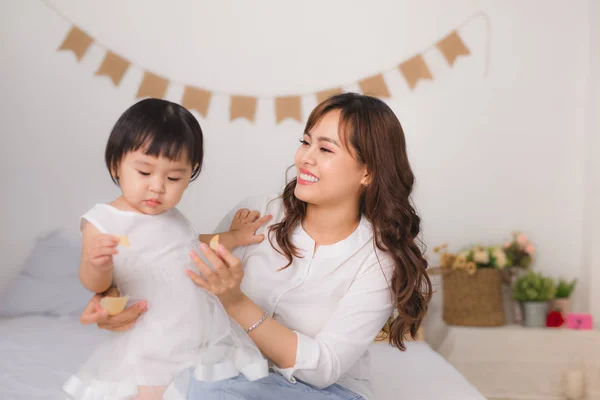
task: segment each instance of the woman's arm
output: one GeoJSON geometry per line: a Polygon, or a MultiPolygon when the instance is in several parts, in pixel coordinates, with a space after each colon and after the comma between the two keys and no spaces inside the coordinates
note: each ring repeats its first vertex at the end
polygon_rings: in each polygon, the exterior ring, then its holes
{"type": "MultiPolygon", "coordinates": [[[[298,343],[298,337],[295,332],[287,328],[267,315],[263,322],[249,333],[250,338],[254,341],[263,354],[278,367],[283,369],[293,367],[296,363],[296,359],[298,343]]],[[[230,304],[226,307],[228,314],[246,330],[260,320],[264,314],[263,310],[250,299],[244,295],[238,302],[230,304]]]]}
{"type": "MultiPolygon", "coordinates": [[[[205,245],[201,245],[202,251],[215,270],[214,272],[204,263],[196,253],[192,251],[190,255],[205,279],[191,271],[187,271],[188,276],[199,286],[211,292],[217,296],[228,313],[242,328],[247,329],[262,319],[264,312],[250,299],[241,292],[240,286],[243,276],[243,269],[240,261],[223,247],[218,248],[218,254],[205,245]]],[[[297,338],[295,333],[268,316],[262,323],[248,333],[264,355],[276,365],[282,368],[292,367],[295,363],[296,358],[297,338]]]]}
{"type": "MultiPolygon", "coordinates": [[[[377,262],[367,267],[354,281],[346,294],[340,301],[337,309],[323,328],[314,338],[289,329],[268,317],[255,329],[249,333],[263,354],[275,364],[282,375],[292,381],[295,377],[317,387],[324,388],[334,383],[363,355],[391,314],[392,310],[392,295],[382,268],[390,275],[394,264],[381,265],[377,262]]],[[[240,287],[243,271],[240,261],[224,249],[220,249],[220,257],[210,249],[203,247],[203,252],[215,269],[214,272],[204,264],[200,258],[192,252],[191,256],[204,278],[189,271],[188,274],[197,285],[217,295],[230,316],[246,330],[262,318],[263,311],[240,291],[240,287]]]]}
{"type": "Polygon", "coordinates": [[[393,307],[392,294],[384,275],[382,269],[391,276],[393,264],[382,264],[386,261],[383,257],[381,267],[377,262],[369,266],[355,278],[349,289],[339,302],[336,310],[330,317],[319,333],[312,337],[296,332],[298,339],[296,362],[292,368],[277,368],[280,373],[289,380],[293,382],[296,378],[319,388],[324,388],[338,381],[343,374],[363,356],[392,313],[393,307]]]}

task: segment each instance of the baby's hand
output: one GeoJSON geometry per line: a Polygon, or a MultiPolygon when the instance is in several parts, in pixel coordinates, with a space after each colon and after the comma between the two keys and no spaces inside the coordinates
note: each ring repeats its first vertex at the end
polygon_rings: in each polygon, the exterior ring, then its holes
{"type": "Polygon", "coordinates": [[[87,256],[89,264],[92,266],[100,269],[105,268],[111,268],[113,264],[113,255],[118,253],[116,248],[121,240],[117,237],[106,234],[99,234],[91,238],[89,249],[87,256]]]}
{"type": "Polygon", "coordinates": [[[263,225],[272,219],[272,215],[266,215],[260,218],[260,213],[257,211],[251,211],[247,209],[239,209],[236,213],[231,224],[229,233],[234,237],[237,246],[242,246],[252,244],[261,243],[264,239],[264,234],[256,235],[256,231],[263,225]]]}

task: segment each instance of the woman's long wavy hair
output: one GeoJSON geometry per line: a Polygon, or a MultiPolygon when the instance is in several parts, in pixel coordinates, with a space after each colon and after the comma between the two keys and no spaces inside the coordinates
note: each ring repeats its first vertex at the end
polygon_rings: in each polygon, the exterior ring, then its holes
{"type": "MultiPolygon", "coordinates": [[[[344,93],[330,98],[318,105],[311,113],[306,124],[305,132],[310,132],[326,113],[336,110],[340,111],[339,134],[341,139],[354,150],[357,161],[366,166],[371,182],[362,190],[360,201],[360,213],[372,223],[374,234],[374,244],[378,249],[388,252],[396,262],[391,285],[397,311],[388,323],[389,342],[401,350],[405,350],[404,341],[408,334],[415,338],[428,306],[432,291],[431,282],[426,271],[427,265],[418,236],[420,232],[420,220],[410,200],[415,179],[408,160],[404,133],[399,121],[391,109],[382,101],[373,97],[352,93],[344,93]]],[[[271,244],[274,237],[282,254],[287,258],[289,268],[293,258],[299,256],[298,249],[292,242],[291,237],[293,230],[305,217],[307,205],[293,194],[298,180],[294,179],[286,185],[282,195],[285,212],[284,219],[270,228],[269,237],[271,244]]]]}

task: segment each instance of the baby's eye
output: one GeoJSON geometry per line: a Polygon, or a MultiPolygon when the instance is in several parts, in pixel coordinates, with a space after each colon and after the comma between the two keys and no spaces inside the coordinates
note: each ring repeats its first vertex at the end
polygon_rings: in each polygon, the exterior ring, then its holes
{"type": "Polygon", "coordinates": [[[144,176],[149,176],[150,174],[151,173],[140,171],[138,170],[139,173],[144,176]]]}
{"type": "Polygon", "coordinates": [[[182,178],[176,178],[168,177],[168,180],[172,181],[176,182],[174,181],[178,181],[182,178]]]}

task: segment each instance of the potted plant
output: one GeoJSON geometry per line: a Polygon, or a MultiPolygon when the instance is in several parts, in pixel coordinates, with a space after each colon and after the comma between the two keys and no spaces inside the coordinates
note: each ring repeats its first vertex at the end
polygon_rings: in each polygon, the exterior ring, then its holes
{"type": "Polygon", "coordinates": [[[528,270],[534,262],[535,247],[529,238],[522,232],[517,231],[513,233],[511,240],[506,243],[503,248],[507,258],[507,264],[503,271],[503,299],[504,307],[507,323],[518,323],[522,322],[522,314],[521,305],[516,301],[512,299],[511,290],[514,283],[517,277],[528,270]]]}
{"type": "Polygon", "coordinates": [[[523,310],[523,321],[525,326],[532,327],[544,327],[546,324],[546,316],[548,312],[548,304],[554,298],[556,291],[556,286],[554,281],[551,277],[547,277],[538,272],[530,271],[519,276],[516,280],[513,286],[513,298],[521,303],[523,310]]]}
{"type": "Polygon", "coordinates": [[[557,311],[561,313],[565,320],[567,315],[570,311],[571,295],[574,290],[577,283],[577,279],[574,279],[570,282],[560,277],[556,289],[555,297],[552,302],[552,310],[557,311]]]}

